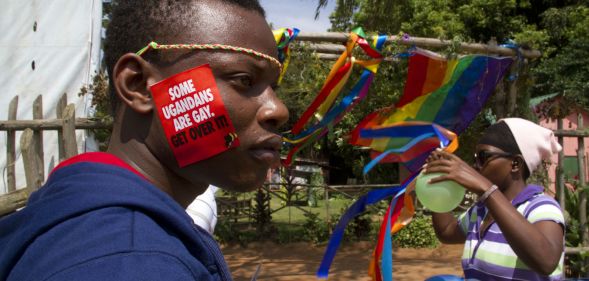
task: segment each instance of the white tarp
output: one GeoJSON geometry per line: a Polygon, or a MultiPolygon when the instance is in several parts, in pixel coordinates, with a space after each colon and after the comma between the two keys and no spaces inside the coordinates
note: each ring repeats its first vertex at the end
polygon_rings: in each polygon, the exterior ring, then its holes
{"type": "MultiPolygon", "coordinates": [[[[68,103],[76,103],[76,117],[87,116],[89,109],[89,97],[78,97],[79,90],[84,84],[89,84],[100,64],[100,50],[102,11],[102,0],[0,0],[0,73],[0,119],[6,120],[8,116],[8,106],[14,96],[19,95],[17,120],[32,120],[32,104],[38,95],[43,95],[43,118],[48,119],[56,118],[55,108],[60,97],[67,92],[68,103]]],[[[58,160],[57,135],[56,131],[47,131],[43,133],[44,143],[45,177],[58,160]]],[[[0,137],[0,167],[2,174],[0,186],[0,194],[7,191],[6,148],[6,132],[1,132],[0,137]]],[[[17,147],[16,180],[17,189],[26,185],[19,145],[20,133],[17,133],[16,140],[17,147]]],[[[77,131],[79,151],[84,149],[84,131],[77,131]]]]}

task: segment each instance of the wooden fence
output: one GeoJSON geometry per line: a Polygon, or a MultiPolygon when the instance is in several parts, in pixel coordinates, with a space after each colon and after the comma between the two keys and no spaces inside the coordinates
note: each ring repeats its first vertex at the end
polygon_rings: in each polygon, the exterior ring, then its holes
{"type": "MultiPolygon", "coordinates": [[[[561,146],[564,144],[564,137],[576,137],[578,143],[577,158],[579,170],[579,188],[587,187],[586,176],[587,166],[588,164],[585,158],[585,138],[589,136],[589,130],[583,130],[584,122],[582,115],[579,112],[577,123],[577,130],[563,130],[563,120],[559,118],[557,125],[557,130],[554,132],[561,146]]],[[[570,247],[566,249],[567,253],[572,254],[577,254],[589,251],[589,227],[587,219],[587,195],[588,191],[581,191],[579,194],[579,224],[582,231],[582,244],[580,247],[570,248],[570,247]]],[[[565,209],[566,203],[564,169],[564,149],[558,154],[558,162],[556,183],[557,189],[557,198],[562,209],[565,209]]],[[[589,266],[589,259],[586,264],[589,266]]]]}
{"type": "Polygon", "coordinates": [[[42,95],[38,95],[33,104],[33,120],[16,120],[18,105],[18,96],[14,97],[9,104],[8,119],[0,121],[0,131],[6,131],[7,137],[6,153],[7,185],[7,193],[0,197],[0,216],[13,212],[17,209],[25,206],[28,196],[45,182],[44,163],[43,131],[53,130],[58,132],[58,157],[60,161],[78,154],[75,131],[79,129],[97,129],[110,128],[111,124],[86,118],[75,118],[75,104],[67,104],[67,97],[65,93],[60,99],[57,105],[55,119],[43,119],[43,112],[42,95]],[[26,186],[17,188],[15,174],[16,152],[16,131],[22,131],[20,139],[20,148],[25,170],[26,186]]]}

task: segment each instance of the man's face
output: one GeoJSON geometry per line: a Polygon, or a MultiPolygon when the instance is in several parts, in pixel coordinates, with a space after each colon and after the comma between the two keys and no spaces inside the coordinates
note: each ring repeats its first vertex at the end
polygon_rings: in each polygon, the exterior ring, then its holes
{"type": "MultiPolygon", "coordinates": [[[[167,143],[159,120],[154,120],[155,129],[160,131],[159,137],[150,145],[159,159],[175,173],[189,182],[211,184],[235,191],[250,191],[262,185],[269,167],[280,165],[279,151],[282,141],[277,129],[288,120],[288,111],[283,103],[278,99],[274,90],[279,74],[279,68],[269,61],[243,53],[226,51],[208,51],[181,52],[170,54],[175,58],[172,65],[159,68],[161,75],[165,78],[197,66],[208,63],[212,69],[221,96],[240,140],[240,146],[229,150],[213,157],[180,169],[167,143]]],[[[212,1],[207,4],[199,3],[199,13],[193,24],[178,36],[163,44],[195,44],[216,43],[248,48],[277,58],[276,44],[264,17],[253,11],[249,11],[239,7],[212,1]]]]}

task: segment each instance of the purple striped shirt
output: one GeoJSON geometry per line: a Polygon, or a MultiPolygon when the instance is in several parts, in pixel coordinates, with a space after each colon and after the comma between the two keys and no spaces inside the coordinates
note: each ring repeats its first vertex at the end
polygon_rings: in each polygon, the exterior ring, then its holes
{"type": "MultiPolygon", "coordinates": [[[[550,276],[542,275],[528,268],[515,254],[504,237],[498,225],[494,222],[483,232],[480,227],[488,211],[484,204],[477,203],[459,217],[458,221],[462,231],[467,235],[462,260],[462,265],[466,280],[563,280],[563,270],[564,252],[563,252],[558,266],[550,276]]],[[[540,221],[554,221],[564,227],[564,217],[558,203],[552,198],[543,194],[543,188],[535,185],[528,185],[511,203],[531,224],[540,221]]]]}

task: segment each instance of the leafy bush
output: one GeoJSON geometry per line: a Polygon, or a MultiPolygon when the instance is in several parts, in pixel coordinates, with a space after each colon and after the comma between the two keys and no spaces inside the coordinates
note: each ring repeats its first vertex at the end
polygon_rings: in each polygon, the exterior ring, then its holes
{"type": "Polygon", "coordinates": [[[271,232],[271,220],[272,220],[270,204],[270,193],[263,189],[264,188],[259,188],[256,193],[255,200],[255,206],[253,209],[253,219],[257,229],[257,232],[261,235],[267,234],[271,232]]]}
{"type": "MultiPolygon", "coordinates": [[[[82,86],[78,94],[79,98],[87,94],[91,94],[92,96],[91,104],[94,110],[90,115],[94,118],[106,123],[109,123],[113,121],[111,100],[108,88],[109,82],[107,72],[102,71],[93,75],[92,84],[87,84],[82,86]]],[[[106,129],[92,129],[90,130],[98,143],[100,151],[106,151],[110,136],[112,133],[112,128],[106,129]]]]}
{"type": "Polygon", "coordinates": [[[313,207],[317,207],[318,205],[318,200],[323,200],[324,198],[324,192],[320,192],[324,189],[318,186],[322,186],[325,184],[323,174],[321,171],[316,171],[311,174],[310,183],[311,185],[313,185],[308,187],[308,206],[313,207]]]}
{"type": "MultiPolygon", "coordinates": [[[[372,212],[366,212],[351,220],[346,227],[344,234],[343,241],[355,241],[373,239],[378,232],[379,226],[374,224],[371,219],[372,212]]],[[[303,225],[303,240],[318,244],[326,241],[330,238],[329,225],[315,213],[308,213],[304,215],[306,219],[303,225]]],[[[343,206],[341,214],[335,214],[331,215],[332,229],[336,226],[342,215],[347,210],[347,206],[343,206]]]]}
{"type": "MultiPolygon", "coordinates": [[[[589,192],[589,186],[581,186],[578,181],[573,181],[577,188],[575,191],[571,191],[565,188],[565,206],[566,234],[565,239],[567,247],[581,247],[583,239],[583,227],[579,221],[580,215],[579,209],[580,203],[580,196],[581,192],[589,192]]],[[[585,262],[585,260],[589,258],[589,252],[585,252],[577,255],[568,255],[565,261],[565,265],[567,277],[580,277],[587,276],[589,269],[585,262]]]]}
{"type": "Polygon", "coordinates": [[[433,248],[437,246],[439,242],[435,234],[430,216],[418,216],[416,215],[411,222],[396,234],[394,236],[394,244],[402,248],[433,248]]]}
{"type": "Polygon", "coordinates": [[[319,214],[313,213],[305,213],[304,215],[306,219],[303,225],[303,234],[302,236],[304,241],[308,241],[317,244],[327,241],[329,238],[329,234],[328,227],[326,223],[323,219],[319,218],[319,214]]]}
{"type": "Polygon", "coordinates": [[[219,220],[215,228],[214,236],[217,241],[221,244],[230,244],[237,243],[244,247],[250,242],[257,241],[259,236],[255,230],[251,229],[238,229],[235,223],[228,219],[224,220],[219,220]]]}
{"type": "Polygon", "coordinates": [[[372,224],[372,222],[370,218],[371,214],[366,212],[357,216],[352,220],[348,224],[345,231],[344,238],[345,241],[351,241],[370,240],[373,236],[377,235],[378,226],[372,224]]]}
{"type": "Polygon", "coordinates": [[[284,244],[305,241],[305,236],[300,234],[304,231],[300,226],[294,225],[277,225],[275,229],[276,231],[273,237],[273,241],[279,244],[284,244]]]}
{"type": "MultiPolygon", "coordinates": [[[[379,225],[373,223],[372,217],[376,214],[379,218],[382,217],[379,213],[381,204],[376,204],[379,206],[369,206],[365,212],[359,215],[358,215],[347,224],[344,234],[343,241],[353,241],[370,240],[375,238],[378,233],[379,225]]],[[[340,219],[347,210],[351,205],[351,203],[346,203],[342,206],[339,214],[335,214],[331,216],[332,228],[335,228],[340,219]]],[[[385,202],[386,200],[381,201],[385,202]]]]}

